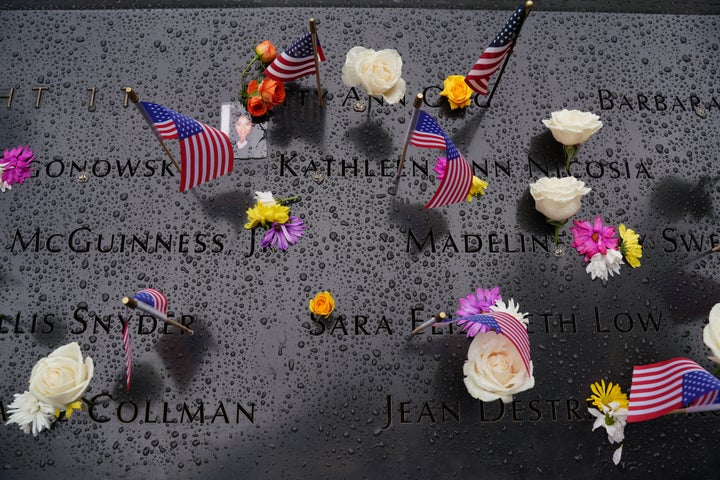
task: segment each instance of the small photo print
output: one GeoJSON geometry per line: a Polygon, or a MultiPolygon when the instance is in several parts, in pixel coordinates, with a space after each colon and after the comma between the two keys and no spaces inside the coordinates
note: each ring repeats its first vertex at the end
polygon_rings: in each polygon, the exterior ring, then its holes
{"type": "Polygon", "coordinates": [[[266,141],[267,135],[266,124],[253,124],[251,117],[241,103],[235,102],[233,103],[223,103],[221,106],[221,131],[228,135],[230,140],[233,145],[235,158],[259,159],[267,157],[267,145],[266,141]]]}

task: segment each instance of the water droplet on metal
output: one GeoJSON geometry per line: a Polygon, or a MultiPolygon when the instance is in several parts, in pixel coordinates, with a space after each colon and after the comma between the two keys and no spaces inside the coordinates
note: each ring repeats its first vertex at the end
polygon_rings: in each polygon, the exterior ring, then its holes
{"type": "Polygon", "coordinates": [[[89,177],[87,173],[83,170],[78,173],[76,178],[78,183],[85,183],[88,181],[89,177]]]}

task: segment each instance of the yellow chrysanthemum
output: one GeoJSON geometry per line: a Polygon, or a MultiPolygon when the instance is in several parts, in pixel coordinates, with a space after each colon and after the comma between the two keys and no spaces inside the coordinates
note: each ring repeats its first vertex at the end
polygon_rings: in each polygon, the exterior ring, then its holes
{"type": "Polygon", "coordinates": [[[602,411],[604,406],[610,408],[610,403],[614,402],[618,402],[618,408],[628,408],[628,399],[626,394],[622,392],[620,386],[611,382],[606,387],[604,380],[600,382],[594,382],[590,387],[594,395],[592,395],[585,400],[592,401],[593,405],[602,411]]]}
{"type": "Polygon", "coordinates": [[[640,263],[638,259],[642,257],[642,247],[639,243],[639,235],[631,229],[626,229],[625,224],[619,224],[619,233],[623,241],[619,248],[621,252],[630,266],[636,268],[640,266],[640,263]]]}
{"type": "MultiPolygon", "coordinates": [[[[66,419],[70,418],[74,410],[82,410],[84,405],[83,400],[78,400],[68,405],[67,409],[64,411],[66,419]]],[[[55,417],[59,419],[61,412],[59,409],[55,409],[55,417]]]]}
{"type": "Polygon", "coordinates": [[[247,210],[248,221],[243,227],[250,230],[259,224],[266,226],[266,224],[275,222],[282,225],[288,221],[290,208],[286,206],[278,204],[270,205],[263,204],[258,202],[255,206],[247,210]]]}
{"type": "Polygon", "coordinates": [[[480,195],[485,195],[485,190],[489,184],[485,181],[475,176],[474,175],[472,182],[471,188],[468,194],[467,199],[468,202],[472,202],[473,196],[480,195]]]}

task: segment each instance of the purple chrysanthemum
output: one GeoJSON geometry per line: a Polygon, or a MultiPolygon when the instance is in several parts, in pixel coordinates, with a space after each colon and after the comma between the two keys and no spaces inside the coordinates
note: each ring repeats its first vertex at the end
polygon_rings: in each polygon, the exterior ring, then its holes
{"type": "Polygon", "coordinates": [[[9,151],[5,149],[3,158],[0,161],[3,167],[2,172],[1,181],[11,185],[19,183],[21,184],[32,175],[32,169],[30,164],[35,158],[34,154],[29,147],[19,146],[9,151]]]}
{"type": "MultiPolygon", "coordinates": [[[[470,294],[464,298],[459,298],[460,308],[455,312],[459,316],[465,316],[476,315],[489,312],[491,307],[499,300],[502,300],[500,293],[499,285],[489,290],[481,288],[478,288],[475,294],[470,294]]],[[[489,328],[481,324],[473,322],[469,327],[467,332],[468,336],[473,337],[480,332],[488,331],[489,328]]],[[[462,328],[466,321],[460,320],[456,323],[462,328]]]]}
{"type": "Polygon", "coordinates": [[[288,249],[290,245],[295,244],[304,233],[306,226],[301,219],[295,216],[290,216],[287,222],[283,224],[273,222],[271,226],[264,236],[261,242],[261,247],[265,248],[269,247],[278,249],[284,251],[288,249]]]}
{"type": "Polygon", "coordinates": [[[437,181],[441,181],[444,177],[447,167],[447,161],[445,157],[439,157],[433,169],[437,176],[437,181]]]}
{"type": "Polygon", "coordinates": [[[617,250],[618,239],[614,237],[616,233],[614,226],[604,226],[601,216],[596,216],[592,225],[587,221],[580,221],[574,220],[574,226],[569,228],[573,235],[573,242],[571,246],[577,249],[578,252],[585,255],[585,261],[589,261],[594,255],[598,253],[606,255],[608,249],[617,250]]]}

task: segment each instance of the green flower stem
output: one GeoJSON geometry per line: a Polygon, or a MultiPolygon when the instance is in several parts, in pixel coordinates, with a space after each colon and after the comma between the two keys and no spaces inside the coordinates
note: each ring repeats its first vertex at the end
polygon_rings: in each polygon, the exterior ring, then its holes
{"type": "Polygon", "coordinates": [[[554,226],[555,247],[557,247],[559,243],[559,230],[567,223],[567,219],[561,222],[553,220],[546,218],[546,222],[549,224],[554,226]]]}
{"type": "Polygon", "coordinates": [[[248,98],[247,87],[245,80],[251,66],[258,60],[263,56],[257,53],[254,57],[245,68],[242,72],[241,77],[241,86],[242,88],[240,94],[240,98],[243,99],[248,98]]]}
{"type": "Polygon", "coordinates": [[[243,71],[242,74],[243,81],[244,79],[248,72],[248,71],[253,64],[259,59],[260,59],[262,55],[256,54],[255,56],[246,67],[243,71]]]}
{"type": "Polygon", "coordinates": [[[715,371],[714,369],[713,375],[716,377],[720,378],[720,367],[718,367],[715,371]]]}
{"type": "Polygon", "coordinates": [[[565,153],[566,159],[566,166],[565,171],[569,174],[570,163],[579,149],[579,145],[564,145],[563,148],[565,153]]]}
{"type": "Polygon", "coordinates": [[[300,197],[296,196],[290,196],[292,197],[280,198],[276,198],[276,201],[281,205],[287,205],[295,202],[300,201],[300,197]]]}

